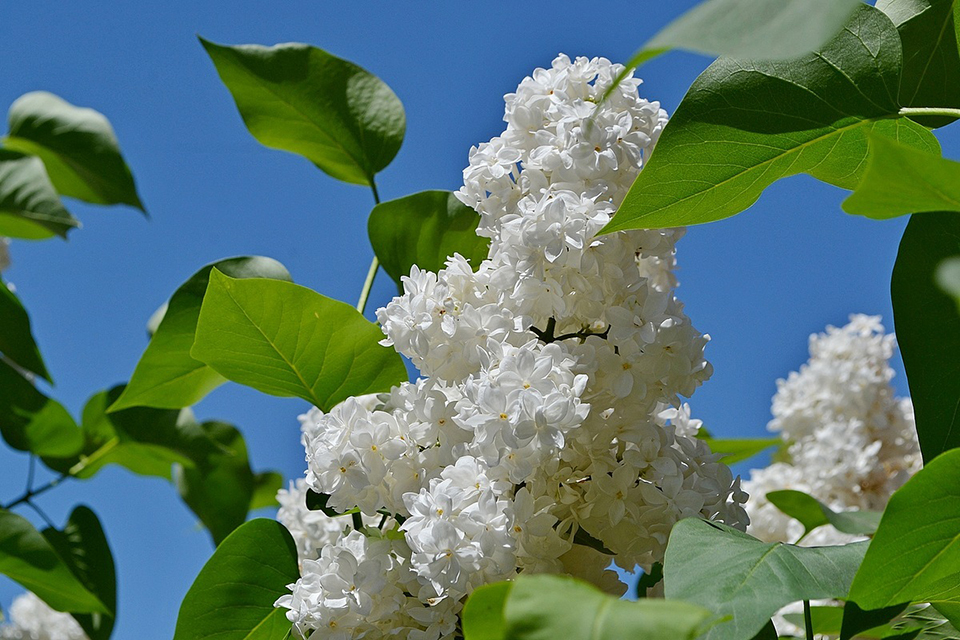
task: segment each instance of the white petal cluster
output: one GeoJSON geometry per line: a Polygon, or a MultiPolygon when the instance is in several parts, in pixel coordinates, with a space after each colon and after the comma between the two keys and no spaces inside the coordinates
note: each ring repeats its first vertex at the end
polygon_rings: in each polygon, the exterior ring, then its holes
{"type": "Polygon", "coordinates": [[[68,613],[56,611],[31,592],[26,592],[15,599],[9,608],[10,624],[0,625],[0,640],[87,640],[87,637],[77,621],[68,613]]]}
{"type": "MultiPolygon", "coordinates": [[[[810,336],[810,360],[785,380],[779,380],[772,406],[773,419],[767,427],[787,441],[790,462],[778,462],[764,469],[754,470],[744,486],[752,496],[746,507],[751,519],[750,534],[768,541],[796,541],[804,531],[799,522],[784,515],[764,498],[767,492],[790,488],[808,493],[835,510],[854,509],[883,510],[890,497],[922,464],[910,399],[896,398],[891,383],[894,373],[888,362],[895,347],[894,335],[885,335],[879,317],[853,315],[843,328],[827,327],[826,332],[810,336]]],[[[841,544],[854,539],[824,526],[803,539],[805,545],[841,544]]]]}
{"type": "MultiPolygon", "coordinates": [[[[729,470],[696,434],[699,425],[682,402],[713,372],[703,353],[708,338],[695,329],[674,294],[675,244],[683,229],[641,230],[598,236],[625,196],[667,122],[664,110],[638,96],[639,79],[627,78],[601,106],[601,98],[623,68],[601,58],[571,60],[562,54],[506,96],[505,132],[472,150],[458,197],[481,214],[478,234],[491,239],[488,257],[477,266],[454,254],[438,274],[413,268],[402,294],[376,313],[389,344],[412,361],[424,376],[377,398],[350,398],[327,413],[311,412],[302,423],[307,462],[306,486],[328,496],[328,505],[341,512],[358,507],[367,518],[387,513],[385,525],[346,531],[314,560],[303,560],[303,576],[279,602],[300,633],[323,628],[322,638],[357,638],[376,628],[402,637],[447,638],[464,597],[482,583],[512,578],[519,572],[565,572],[582,576],[613,592],[623,587],[608,569],[611,557],[577,542],[607,549],[622,568],[661,560],[671,526],[682,517],[703,516],[746,528],[745,495],[729,470]]],[[[297,532],[308,528],[294,517],[297,532]]]]}

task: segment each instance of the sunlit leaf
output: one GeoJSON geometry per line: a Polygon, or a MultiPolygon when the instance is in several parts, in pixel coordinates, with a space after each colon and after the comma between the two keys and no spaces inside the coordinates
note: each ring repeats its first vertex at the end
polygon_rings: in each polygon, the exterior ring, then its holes
{"type": "Polygon", "coordinates": [[[60,195],[72,197],[91,203],[104,205],[125,204],[144,210],[130,170],[123,158],[113,129],[106,117],[93,109],[77,107],[50,93],[40,91],[24,94],[10,106],[8,136],[1,141],[4,147],[27,154],[38,156],[43,162],[54,187],[60,195]]]}
{"type": "Polygon", "coordinates": [[[273,395],[300,397],[325,411],[348,397],[384,391],[408,378],[401,357],[392,349],[379,345],[383,333],[352,307],[292,283],[263,279],[233,279],[213,269],[201,311],[191,356],[205,363],[226,378],[273,395]]]}
{"type": "Polygon", "coordinates": [[[79,226],[79,222],[64,208],[46,172],[43,162],[36,157],[5,149],[0,149],[0,236],[30,239],[45,239],[57,235],[65,238],[69,230],[79,226]]]}
{"type": "Polygon", "coordinates": [[[300,576],[297,553],[294,541],[283,525],[273,520],[255,519],[241,526],[223,541],[203,568],[183,600],[178,617],[174,640],[283,640],[290,633],[291,624],[285,617],[285,609],[274,607],[274,602],[289,591],[287,585],[296,582],[300,576]]]}
{"type": "Polygon", "coordinates": [[[0,360],[0,433],[10,446],[18,450],[31,452],[39,456],[70,456],[79,452],[83,444],[83,436],[75,421],[62,405],[40,392],[33,384],[6,362],[0,360]]]}
{"type": "Polygon", "coordinates": [[[794,490],[779,490],[766,493],[766,498],[783,513],[799,521],[804,527],[804,535],[821,526],[829,524],[842,533],[853,535],[869,535],[875,532],[881,517],[881,512],[852,510],[837,512],[808,494],[794,490]]]}
{"type": "Polygon", "coordinates": [[[213,61],[224,83],[230,91],[249,130],[262,144],[302,155],[333,177],[352,183],[373,185],[373,176],[387,166],[399,150],[405,134],[405,116],[402,104],[390,88],[378,78],[356,65],[310,45],[291,43],[267,47],[256,45],[224,46],[200,39],[213,61]]]}
{"type": "Polygon", "coordinates": [[[52,381],[41,356],[32,332],[28,314],[19,299],[4,283],[0,280],[0,353],[18,366],[39,376],[52,383],[52,381]]]}

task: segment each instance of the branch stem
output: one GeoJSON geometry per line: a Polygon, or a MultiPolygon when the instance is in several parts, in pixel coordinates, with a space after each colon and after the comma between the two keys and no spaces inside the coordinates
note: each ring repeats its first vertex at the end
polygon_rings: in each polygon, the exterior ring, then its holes
{"type": "Polygon", "coordinates": [[[804,614],[804,618],[805,634],[806,640],[814,640],[814,633],[813,629],[811,609],[809,600],[803,600],[804,614]]]}
{"type": "Polygon", "coordinates": [[[940,116],[960,118],[960,109],[956,108],[940,107],[903,107],[898,112],[900,116],[940,116]]]}
{"type": "MultiPolygon", "coordinates": [[[[379,268],[379,261],[378,256],[374,255],[367,274],[356,308],[363,315],[369,295],[369,294],[379,268]]],[[[380,204],[380,199],[375,181],[372,176],[370,180],[370,185],[374,199],[376,204],[380,204]]]]}

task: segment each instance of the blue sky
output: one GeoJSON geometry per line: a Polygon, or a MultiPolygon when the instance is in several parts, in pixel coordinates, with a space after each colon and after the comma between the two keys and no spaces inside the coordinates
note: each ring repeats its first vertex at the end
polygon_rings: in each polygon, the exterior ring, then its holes
{"type": "MultiPolygon", "coordinates": [[[[0,109],[27,91],[42,89],[105,113],[114,125],[151,220],[132,210],[67,204],[84,225],[67,241],[13,242],[14,267],[7,273],[33,318],[35,333],[57,385],[51,393],[77,415],[90,394],[127,379],[146,344],[144,324],[153,311],[199,266],[232,255],[261,254],[283,261],[297,282],[354,304],[371,258],[365,220],[373,201],[369,190],[336,182],[299,157],[264,148],[251,138],[195,35],[223,43],[308,42],[360,64],[386,81],[405,103],[408,136],[396,160],[377,179],[385,200],[425,189],[458,189],[469,147],[501,132],[502,97],[536,66],[547,66],[558,52],[622,60],[665,23],[694,2],[609,1],[439,2],[195,2],[134,3],[106,1],[0,4],[0,109]]],[[[716,434],[728,437],[764,434],[776,381],[806,360],[807,336],[856,312],[880,314],[890,329],[889,277],[905,219],[881,223],[845,215],[838,209],[845,192],[801,176],[778,183],[745,215],[690,230],[679,246],[680,295],[697,327],[714,337],[707,351],[716,373],[691,399],[694,413],[716,434]]],[[[110,467],[92,480],[69,482],[38,500],[59,525],[77,502],[92,505],[103,522],[118,565],[120,608],[116,638],[171,638],[180,601],[213,547],[168,483],[110,467]]],[[[255,469],[279,469],[288,479],[301,475],[304,465],[296,416],[307,408],[301,400],[268,397],[230,384],[214,392],[196,408],[199,417],[230,420],[245,432],[255,469]]],[[[644,66],[642,94],[673,112],[689,84],[710,60],[673,52],[644,66]]],[[[0,502],[19,494],[26,477],[26,457],[0,446],[0,502]]],[[[391,282],[381,274],[371,296],[370,314],[393,294],[391,282]]],[[[941,138],[947,156],[960,157],[960,137],[949,129],[941,138]]],[[[0,577],[0,604],[5,608],[22,588],[0,577]]],[[[903,396],[908,392],[898,360],[896,385],[903,396]]]]}

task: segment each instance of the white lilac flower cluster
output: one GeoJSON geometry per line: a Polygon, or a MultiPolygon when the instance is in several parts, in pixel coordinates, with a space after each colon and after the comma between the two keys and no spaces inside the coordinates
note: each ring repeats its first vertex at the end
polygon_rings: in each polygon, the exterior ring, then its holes
{"type": "Polygon", "coordinates": [[[679,398],[691,394],[713,371],[702,353],[709,338],[695,330],[674,293],[675,244],[682,229],[597,234],[611,218],[652,150],[667,119],[664,110],[638,96],[639,80],[628,77],[598,106],[622,67],[601,58],[572,60],[561,54],[548,69],[538,69],[506,97],[504,134],[472,149],[459,198],[480,213],[478,234],[491,239],[488,258],[477,266],[454,254],[438,274],[413,268],[401,295],[376,313],[390,345],[413,362],[424,377],[379,396],[348,399],[325,414],[315,410],[301,418],[308,465],[305,484],[293,486],[280,500],[302,509],[304,487],[328,496],[328,506],[340,512],[359,507],[365,517],[360,528],[351,519],[282,513],[297,537],[302,556],[302,577],[278,603],[301,634],[317,629],[321,638],[355,638],[381,635],[433,640],[452,637],[463,598],[480,584],[515,577],[518,572],[569,572],[621,593],[610,560],[627,569],[661,560],[672,524],[683,517],[702,516],[744,529],[747,522],[739,481],[696,434],[699,425],[679,398]]]}
{"type": "Polygon", "coordinates": [[[30,591],[17,597],[9,608],[10,624],[0,624],[0,640],[87,640],[87,636],[78,623],[70,614],[56,611],[30,591]]]}
{"type": "MultiPolygon", "coordinates": [[[[796,542],[803,533],[803,525],[782,513],[764,498],[769,491],[792,488],[809,494],[836,510],[854,509],[883,510],[893,492],[922,466],[910,398],[896,398],[891,383],[894,373],[888,363],[895,346],[894,335],[885,335],[879,318],[854,314],[844,328],[828,327],[825,333],[810,336],[810,360],[785,380],[779,380],[772,406],[773,419],[767,427],[787,441],[790,462],[777,462],[764,469],[754,470],[743,486],[752,496],[746,507],[751,519],[749,533],[763,540],[796,542]]],[[[802,539],[804,545],[842,544],[856,539],[824,526],[802,539]]]]}

